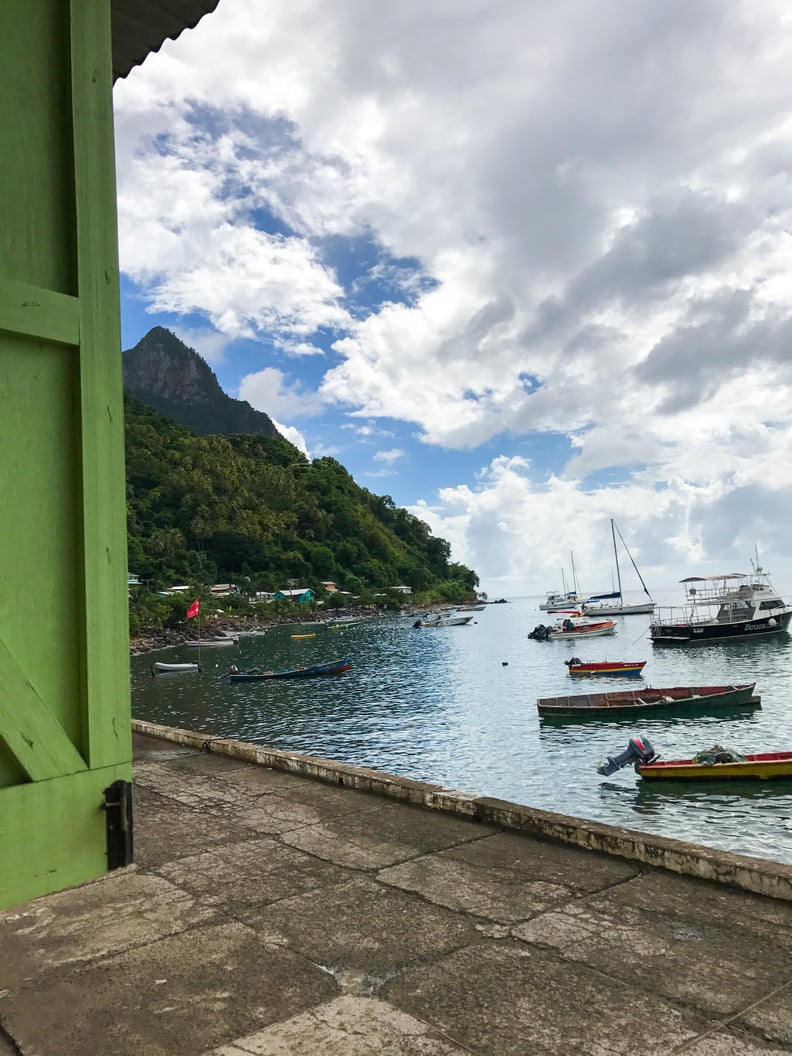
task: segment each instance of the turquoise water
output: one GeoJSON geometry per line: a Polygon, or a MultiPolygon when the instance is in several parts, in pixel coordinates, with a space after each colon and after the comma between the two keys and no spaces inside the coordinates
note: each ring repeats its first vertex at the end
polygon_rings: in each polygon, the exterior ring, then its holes
{"type": "Polygon", "coordinates": [[[649,738],[664,758],[687,757],[718,742],[742,753],[792,749],[792,709],[788,689],[792,639],[787,633],[762,641],[681,648],[652,646],[647,637],[649,616],[619,617],[617,635],[583,642],[534,642],[526,634],[547,617],[536,608],[541,598],[524,598],[486,607],[469,626],[414,631],[409,617],[386,617],[341,630],[289,626],[241,640],[237,646],[201,649],[202,672],[150,676],[152,660],[196,660],[195,650],[179,647],[132,658],[133,714],[136,718],[311,754],[583,818],[693,841],[731,851],[792,863],[792,780],[765,784],[672,785],[659,788],[641,781],[630,767],[604,779],[595,770],[605,756],[621,751],[635,732],[649,738]],[[537,717],[536,697],[639,685],[670,686],[755,682],[763,706],[718,717],[550,723],[537,717]],[[241,668],[300,666],[344,655],[350,658],[353,669],[344,675],[310,680],[231,685],[222,677],[232,662],[241,668]],[[573,654],[585,659],[647,660],[643,679],[570,679],[562,662],[573,654]],[[292,634],[315,632],[315,637],[293,639],[292,634]]]}

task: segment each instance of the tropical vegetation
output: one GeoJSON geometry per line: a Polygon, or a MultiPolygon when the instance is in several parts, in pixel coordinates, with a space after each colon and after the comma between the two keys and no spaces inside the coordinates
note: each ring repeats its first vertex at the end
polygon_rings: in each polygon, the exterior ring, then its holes
{"type": "MultiPolygon", "coordinates": [[[[434,536],[427,524],[395,504],[389,496],[378,496],[359,486],[337,460],[326,456],[309,462],[301,451],[280,436],[200,435],[127,396],[125,401],[128,545],[129,568],[145,586],[133,594],[137,610],[134,623],[168,623],[172,599],[163,600],[161,592],[175,584],[190,584],[200,594],[219,581],[240,586],[239,607],[258,593],[279,591],[290,583],[309,588],[320,601],[327,597],[323,583],[333,582],[342,593],[335,600],[352,595],[360,603],[394,604],[403,597],[394,588],[408,586],[416,600],[458,602],[473,598],[479,581],[474,571],[451,560],[449,542],[434,536]]],[[[226,609],[234,599],[222,598],[226,609]]],[[[176,599],[183,615],[183,599],[176,599]]]]}

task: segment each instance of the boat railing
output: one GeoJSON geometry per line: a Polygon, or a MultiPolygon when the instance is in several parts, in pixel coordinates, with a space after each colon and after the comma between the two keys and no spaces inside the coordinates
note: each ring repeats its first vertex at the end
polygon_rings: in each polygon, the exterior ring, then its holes
{"type": "Polygon", "coordinates": [[[665,608],[657,608],[651,619],[651,626],[675,624],[683,624],[693,626],[711,624],[712,617],[699,614],[691,607],[667,607],[665,608]]]}

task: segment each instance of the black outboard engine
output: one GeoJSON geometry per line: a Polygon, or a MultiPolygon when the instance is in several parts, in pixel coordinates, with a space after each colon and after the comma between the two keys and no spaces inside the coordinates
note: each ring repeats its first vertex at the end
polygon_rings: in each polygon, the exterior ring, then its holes
{"type": "Polygon", "coordinates": [[[640,766],[650,763],[659,758],[650,742],[646,738],[637,736],[630,738],[626,751],[614,756],[608,756],[606,762],[600,764],[597,768],[597,772],[603,776],[609,776],[618,770],[630,764],[634,765],[636,772],[639,772],[640,766]]]}
{"type": "Polygon", "coordinates": [[[541,624],[538,624],[528,635],[529,638],[539,641],[545,641],[549,640],[549,633],[551,628],[541,624]]]}

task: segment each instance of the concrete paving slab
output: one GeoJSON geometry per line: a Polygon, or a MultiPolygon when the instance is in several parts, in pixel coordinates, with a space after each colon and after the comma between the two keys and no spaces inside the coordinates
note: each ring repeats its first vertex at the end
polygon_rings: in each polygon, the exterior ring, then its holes
{"type": "Polygon", "coordinates": [[[487,942],[458,950],[430,965],[411,969],[384,987],[382,997],[481,1055],[500,1056],[663,1056],[711,1028],[714,1024],[699,1015],[580,964],[566,962],[550,952],[520,946],[517,942],[497,943],[487,942]]]}
{"type": "Polygon", "coordinates": [[[0,947],[3,951],[2,982],[7,986],[13,980],[20,981],[44,970],[64,967],[118,953],[212,921],[216,912],[209,906],[200,904],[192,895],[161,878],[141,873],[133,868],[101,880],[30,902],[0,915],[0,947]]]}
{"type": "Polygon", "coordinates": [[[438,1036],[427,1025],[375,998],[361,998],[345,996],[216,1050],[207,1056],[324,1056],[464,1056],[471,1050],[461,1048],[438,1036]]]}
{"type": "Polygon", "coordinates": [[[384,803],[378,812],[339,818],[311,828],[285,834],[284,840],[294,846],[345,866],[369,869],[377,869],[451,846],[477,840],[493,833],[494,829],[471,820],[441,814],[404,805],[384,803]]]}
{"type": "Polygon", "coordinates": [[[313,893],[316,897],[322,888],[348,882],[355,874],[271,839],[255,838],[224,846],[160,866],[157,872],[175,885],[208,903],[227,906],[233,915],[245,919],[250,910],[301,894],[313,893]]]}
{"type": "Polygon", "coordinates": [[[779,1056],[790,1051],[786,1049],[780,1049],[757,1040],[744,1038],[731,1034],[717,1032],[686,1047],[680,1051],[680,1056],[779,1056]]]}
{"type": "Polygon", "coordinates": [[[316,769],[308,757],[279,757],[289,771],[258,766],[256,747],[224,742],[222,754],[201,752],[194,734],[189,749],[150,739],[135,767],[136,865],[99,881],[0,913],[0,1044],[16,1056],[195,1056],[199,1053],[379,1056],[662,1056],[771,1056],[792,1051],[792,905],[782,868],[680,843],[659,850],[661,862],[729,878],[729,882],[776,895],[772,898],[657,870],[638,846],[640,861],[628,860],[633,835],[557,816],[527,819],[539,827],[522,834],[509,827],[523,808],[502,803],[483,825],[473,820],[484,800],[455,802],[448,790],[326,762],[316,769]],[[620,857],[601,851],[610,840],[620,857]]]}
{"type": "Polygon", "coordinates": [[[617,903],[609,894],[593,895],[514,927],[512,934],[532,944],[554,948],[566,958],[688,1004],[708,1014],[734,1015],[792,978],[792,934],[758,921],[748,930],[737,918],[721,919],[712,916],[706,923],[667,914],[661,902],[645,910],[617,903]]]}
{"type": "Polygon", "coordinates": [[[601,890],[621,884],[644,871],[639,864],[602,853],[551,842],[523,834],[498,832],[484,839],[454,847],[442,852],[443,856],[476,865],[485,863],[492,868],[502,870],[531,882],[559,883],[561,876],[563,884],[577,894],[601,890]]]}
{"type": "Polygon", "coordinates": [[[792,902],[765,897],[721,884],[681,876],[658,870],[643,870],[640,883],[625,885],[608,893],[612,902],[631,906],[651,912],[657,905],[662,905],[666,913],[676,915],[687,920],[696,920],[705,927],[714,916],[719,919],[740,921],[751,928],[756,921],[764,922],[773,927],[792,931],[792,902]]]}
{"type": "Polygon", "coordinates": [[[605,856],[571,848],[563,850],[560,859],[556,857],[559,848],[549,849],[543,841],[510,834],[496,834],[468,844],[446,850],[381,871],[378,875],[379,880],[397,887],[418,892],[434,903],[503,924],[523,921],[580,893],[623,883],[637,874],[636,866],[605,856]],[[562,875],[564,884],[557,882],[562,875]]]}
{"type": "Polygon", "coordinates": [[[312,961],[336,973],[355,968],[367,975],[361,982],[361,992],[375,991],[384,979],[423,959],[438,956],[478,937],[474,923],[457,914],[428,904],[416,897],[385,887],[366,877],[362,877],[322,892],[320,897],[310,893],[283,900],[262,910],[251,922],[263,941],[282,944],[301,952],[312,961]]]}
{"type": "Polygon", "coordinates": [[[217,816],[180,803],[149,788],[134,787],[134,859],[139,868],[152,868],[181,857],[188,857],[210,846],[219,849],[225,845],[250,838],[252,830],[236,824],[224,815],[217,816]]]}
{"type": "Polygon", "coordinates": [[[253,795],[285,793],[296,802],[330,811],[329,817],[347,813],[361,813],[368,809],[379,810],[383,805],[383,797],[363,791],[330,785],[316,780],[306,779],[296,782],[294,774],[262,766],[249,766],[245,769],[222,774],[222,780],[230,785],[243,789],[253,795]]]}
{"type": "Polygon", "coordinates": [[[735,1021],[739,1025],[746,1025],[753,1033],[789,1047],[792,1051],[792,983],[789,983],[774,994],[750,1007],[735,1021]]]}
{"type": "Polygon", "coordinates": [[[330,1000],[337,994],[332,978],[291,951],[264,946],[248,927],[234,923],[194,929],[70,971],[48,969],[0,1003],[5,1028],[26,1056],[194,1056],[237,1037],[241,1037],[330,1000]]]}

